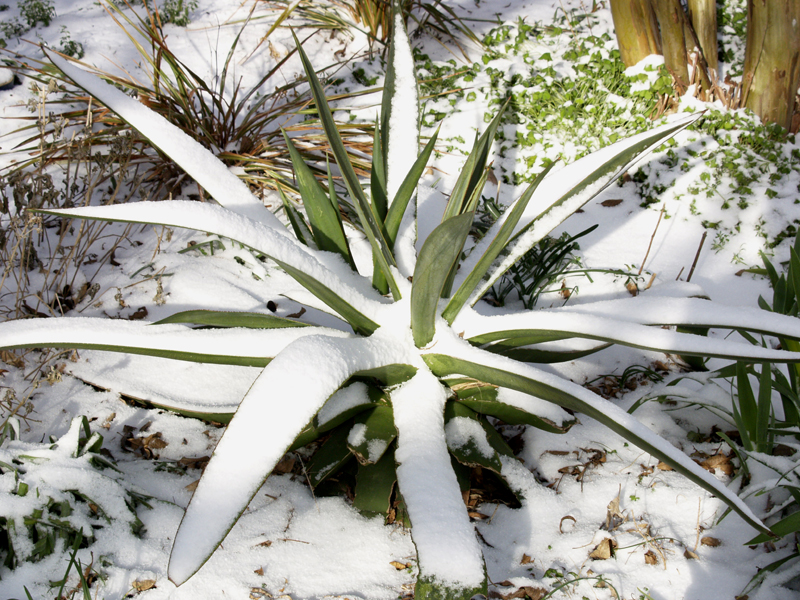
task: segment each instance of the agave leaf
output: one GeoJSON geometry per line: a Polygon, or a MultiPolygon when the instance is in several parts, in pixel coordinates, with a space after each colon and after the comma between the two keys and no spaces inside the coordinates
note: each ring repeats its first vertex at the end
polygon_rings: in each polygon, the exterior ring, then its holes
{"type": "Polygon", "coordinates": [[[468,466],[485,468],[500,475],[502,466],[497,452],[488,441],[486,433],[477,413],[462,403],[456,402],[448,402],[445,408],[445,429],[448,447],[452,455],[461,463],[468,466]]]}
{"type": "Polygon", "coordinates": [[[79,87],[98,100],[137,130],[155,146],[169,156],[216,200],[228,209],[261,223],[288,237],[283,225],[250,191],[245,183],[229,171],[227,167],[199,143],[167,120],[96,76],[74,66],[67,60],[50,49],[43,47],[44,52],[51,62],[79,87]]]}
{"type": "Polygon", "coordinates": [[[524,364],[480,351],[465,344],[457,342],[451,345],[451,355],[429,353],[422,357],[437,376],[444,377],[453,374],[462,374],[500,386],[507,387],[554,403],[571,410],[582,413],[598,421],[625,439],[673,467],[677,471],[707,491],[721,498],[749,524],[761,532],[770,532],[742,500],[668,442],[653,432],[620,408],[588,390],[578,385],[524,364]]]}
{"type": "MultiPolygon", "coordinates": [[[[370,175],[370,190],[372,199],[372,203],[375,208],[378,217],[385,220],[389,204],[386,189],[386,161],[383,152],[383,141],[380,124],[376,121],[374,128],[372,167],[370,175]]],[[[384,96],[386,94],[384,86],[384,96]]]]}
{"type": "Polygon", "coordinates": [[[488,245],[480,258],[474,265],[470,273],[466,276],[456,292],[451,298],[442,314],[444,319],[451,324],[495,260],[505,247],[513,231],[523,214],[531,197],[540,183],[547,175],[552,167],[551,165],[540,173],[510,210],[508,216],[500,227],[495,236],[488,245]]]}
{"type": "Polygon", "coordinates": [[[314,426],[322,432],[328,431],[350,419],[359,413],[374,407],[376,403],[383,399],[383,394],[378,388],[370,387],[361,382],[354,382],[338,390],[338,391],[329,398],[314,418],[314,426]]]}
{"type": "Polygon", "coordinates": [[[417,549],[420,570],[415,597],[429,585],[450,591],[448,598],[465,598],[463,589],[480,588],[486,584],[481,550],[465,509],[458,482],[454,473],[444,433],[444,409],[447,398],[444,386],[426,369],[420,369],[414,377],[394,390],[392,399],[398,436],[396,453],[398,484],[412,524],[412,539],[417,549]]]}
{"type": "Polygon", "coordinates": [[[491,416],[510,424],[519,425],[523,424],[532,426],[545,431],[558,434],[566,432],[575,420],[562,419],[560,424],[555,422],[551,419],[541,417],[535,414],[535,409],[529,402],[525,404],[518,402],[516,406],[500,400],[498,388],[471,380],[447,378],[447,383],[456,394],[459,402],[479,414],[491,416]]]}
{"type": "Polygon", "coordinates": [[[388,239],[391,245],[395,244],[400,226],[407,207],[414,193],[435,145],[439,130],[437,130],[430,139],[406,176],[393,199],[387,215],[385,225],[388,239]]]}
{"type": "Polygon", "coordinates": [[[157,325],[175,323],[189,323],[217,327],[241,327],[253,329],[269,329],[303,327],[308,327],[309,324],[272,315],[258,313],[204,310],[190,310],[176,313],[153,324],[157,325]]]}
{"type": "Polygon", "coordinates": [[[344,425],[333,430],[332,434],[319,448],[310,462],[306,469],[310,487],[315,488],[330,475],[339,471],[353,456],[347,442],[350,428],[344,425]]]}
{"type": "MultiPolygon", "coordinates": [[[[528,208],[518,224],[511,240],[489,270],[468,301],[473,306],[499,278],[535,244],[571,215],[613,182],[643,154],[656,147],[698,119],[702,114],[694,114],[679,118],[668,124],[618,142],[585,157],[556,172],[551,172],[538,187],[529,203],[528,208]]],[[[456,286],[460,287],[468,273],[472,272],[475,265],[504,223],[508,210],[491,228],[463,263],[456,279],[456,286]]]]}
{"type": "Polygon", "coordinates": [[[482,135],[477,137],[452,191],[442,219],[443,222],[452,217],[463,213],[466,209],[466,204],[474,194],[482,177],[485,183],[485,171],[489,155],[500,121],[509,101],[507,100],[501,107],[496,115],[482,135]]]}
{"type": "Polygon", "coordinates": [[[334,207],[322,188],[289,137],[284,130],[283,135],[290,153],[298,188],[309,219],[313,235],[318,249],[325,251],[337,253],[342,256],[351,268],[356,270],[342,226],[338,212],[338,207],[334,207]]]}
{"type": "Polygon", "coordinates": [[[387,348],[386,341],[377,333],[370,338],[335,339],[318,335],[305,337],[289,345],[260,374],[241,403],[218,445],[190,502],[175,538],[169,565],[169,578],[178,585],[193,575],[215,551],[271,471],[298,435],[333,393],[360,370],[373,369],[387,364],[408,362],[407,350],[399,347],[387,348]],[[327,367],[314,377],[308,377],[306,371],[310,356],[327,367]]]}
{"type": "Polygon", "coordinates": [[[64,318],[57,319],[29,319],[5,322],[0,332],[0,347],[5,349],[42,347],[59,348],[82,348],[161,357],[196,362],[262,367],[291,343],[303,337],[321,333],[345,339],[347,334],[326,328],[310,327],[243,331],[231,329],[192,329],[179,324],[155,326],[147,323],[97,318],[64,318]]]}
{"type": "Polygon", "coordinates": [[[272,259],[297,281],[345,319],[356,331],[370,333],[377,328],[377,324],[361,311],[365,310],[374,314],[378,299],[368,300],[374,294],[363,289],[357,290],[353,287],[354,279],[346,283],[320,261],[325,255],[315,255],[292,239],[278,235],[275,231],[247,218],[238,216],[223,208],[208,204],[184,201],[160,201],[98,207],[40,211],[49,214],[90,219],[156,224],[207,231],[232,239],[261,252],[272,259]]]}
{"type": "Polygon", "coordinates": [[[372,246],[375,259],[382,275],[385,279],[395,301],[402,296],[395,280],[390,267],[396,267],[396,263],[383,233],[382,228],[372,205],[368,202],[342,141],[328,105],[324,91],[308,58],[297,39],[293,34],[311,89],[320,120],[350,196],[354,200],[354,205],[362,226],[372,246]]]}
{"type": "Polygon", "coordinates": [[[347,440],[348,446],[361,464],[373,464],[379,461],[391,443],[397,437],[397,432],[393,422],[393,412],[391,406],[384,404],[379,404],[370,410],[360,413],[356,418],[347,440]]]}
{"type": "Polygon", "coordinates": [[[510,358],[523,362],[543,364],[549,364],[572,361],[588,356],[611,346],[611,343],[604,343],[582,350],[563,351],[524,347],[504,349],[500,351],[496,346],[492,346],[485,348],[488,351],[501,354],[510,358]]]}
{"type": "Polygon", "coordinates": [[[310,248],[316,248],[316,246],[311,230],[304,218],[294,206],[279,185],[278,190],[283,206],[297,240],[310,248]]]}
{"type": "MultiPolygon", "coordinates": [[[[795,512],[773,524],[770,528],[773,533],[781,538],[792,534],[800,530],[800,512],[795,512]]],[[[762,533],[746,543],[749,546],[768,542],[774,540],[771,536],[762,533]]]]}
{"type": "Polygon", "coordinates": [[[381,132],[386,169],[386,194],[390,205],[394,203],[401,187],[415,162],[419,150],[418,143],[418,107],[419,103],[413,56],[405,26],[404,11],[397,0],[392,0],[392,20],[393,29],[387,57],[387,69],[382,97],[381,132]]]}
{"type": "Polygon", "coordinates": [[[355,495],[353,501],[353,507],[363,513],[386,515],[391,507],[391,496],[397,480],[394,453],[394,444],[392,444],[376,464],[359,464],[356,478],[355,495]]]}
{"type": "Polygon", "coordinates": [[[411,297],[411,328],[415,344],[419,347],[425,346],[433,339],[435,328],[435,320],[440,298],[449,273],[460,257],[462,249],[472,223],[472,212],[451,218],[437,226],[425,242],[419,254],[414,273],[411,297]]]}
{"type": "Polygon", "coordinates": [[[604,310],[611,303],[598,303],[608,305],[597,310],[594,306],[584,311],[560,310],[538,311],[474,319],[475,327],[466,333],[470,340],[481,339],[484,348],[491,346],[493,341],[505,343],[500,349],[515,345],[518,338],[524,346],[530,336],[547,335],[592,339],[639,348],[683,355],[726,358],[736,360],[788,362],[797,362],[800,358],[796,353],[770,349],[725,339],[711,338],[639,324],[649,321],[655,324],[673,325],[677,321],[683,320],[695,325],[702,316],[684,313],[677,318],[674,302],[683,307],[697,307],[699,311],[712,309],[716,323],[710,326],[730,327],[733,316],[742,314],[742,319],[735,327],[739,329],[750,329],[750,323],[764,333],[779,334],[775,329],[780,328],[790,336],[800,333],[800,324],[795,319],[763,311],[752,312],[724,307],[704,301],[693,302],[689,299],[661,299],[663,302],[647,302],[645,307],[625,301],[613,306],[613,310],[604,310]],[[620,313],[621,306],[631,312],[620,313]],[[622,318],[610,318],[609,313],[622,318]],[[664,314],[657,314],[662,306],[664,314]],[[757,316],[758,312],[763,316],[760,320],[757,316]]]}

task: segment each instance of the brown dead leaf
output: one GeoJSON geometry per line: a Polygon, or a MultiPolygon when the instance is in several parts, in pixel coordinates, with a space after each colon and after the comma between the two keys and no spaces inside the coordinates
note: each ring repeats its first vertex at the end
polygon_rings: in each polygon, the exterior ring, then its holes
{"type": "Polygon", "coordinates": [[[273,542],[270,540],[266,540],[258,544],[257,545],[257,546],[264,547],[269,547],[271,546],[273,542]]]}
{"type": "Polygon", "coordinates": [[[0,353],[0,361],[6,364],[13,366],[17,368],[25,368],[25,363],[22,357],[17,356],[14,352],[6,350],[2,350],[0,353]]]}
{"type": "Polygon", "coordinates": [[[529,555],[525,554],[523,554],[520,564],[524,565],[533,563],[534,561],[529,555]]]}
{"type": "Polygon", "coordinates": [[[186,491],[195,491],[199,482],[199,479],[185,486],[186,491]]]}
{"type": "Polygon", "coordinates": [[[469,517],[478,520],[484,520],[489,518],[489,516],[479,512],[470,510],[468,513],[469,517]]]}
{"type": "Polygon", "coordinates": [[[287,455],[282,458],[274,468],[272,472],[275,474],[284,474],[292,472],[295,466],[296,462],[295,456],[287,455]]]}
{"type": "Polygon", "coordinates": [[[654,565],[658,564],[658,562],[657,555],[651,550],[649,550],[645,552],[645,563],[649,565],[654,565]]]}
{"type": "Polygon", "coordinates": [[[260,576],[262,576],[264,575],[264,571],[263,567],[259,567],[258,569],[254,570],[254,573],[260,576]]]}
{"type": "Polygon", "coordinates": [[[117,413],[113,412],[106,417],[100,427],[106,429],[110,429],[111,424],[115,418],[117,413]]]}
{"type": "Polygon", "coordinates": [[[626,284],[626,288],[631,295],[633,296],[637,296],[639,292],[638,286],[637,286],[635,282],[631,281],[630,281],[626,284]]]}
{"type": "Polygon", "coordinates": [[[390,564],[395,567],[395,569],[399,570],[403,570],[407,569],[411,567],[411,563],[404,563],[397,561],[390,561],[390,564]]]}
{"type": "Polygon", "coordinates": [[[657,468],[660,470],[665,471],[672,471],[674,470],[671,466],[666,463],[662,461],[657,464],[657,468]]]}
{"type": "Polygon", "coordinates": [[[559,524],[559,532],[563,534],[563,525],[565,520],[570,520],[574,523],[573,524],[577,522],[575,518],[571,515],[567,515],[567,516],[562,517],[559,524]]]}
{"type": "MultiPolygon", "coordinates": [[[[145,437],[135,437],[133,434],[134,428],[125,425],[123,438],[121,444],[124,451],[131,452],[137,452],[149,459],[154,458],[158,458],[156,451],[167,447],[168,443],[161,438],[161,432],[157,432],[145,437]]],[[[140,432],[146,430],[146,425],[140,428],[140,432]]]]}
{"type": "Polygon", "coordinates": [[[178,464],[187,468],[191,468],[204,469],[210,460],[210,456],[201,456],[199,457],[184,457],[178,460],[178,464]]]}
{"type": "Polygon", "coordinates": [[[623,200],[621,199],[611,199],[600,202],[601,206],[608,207],[612,207],[617,206],[623,202],[623,200]]]}
{"type": "Polygon", "coordinates": [[[303,307],[301,307],[300,311],[297,312],[292,314],[287,315],[288,318],[300,318],[304,313],[305,315],[306,309],[303,307]]]}
{"type": "Polygon", "coordinates": [[[687,548],[684,553],[684,557],[688,559],[699,559],[699,557],[694,551],[690,550],[687,548]]]}
{"type": "Polygon", "coordinates": [[[709,536],[704,536],[700,541],[701,545],[712,547],[717,547],[721,545],[721,541],[719,539],[709,536]]]}
{"type": "MultiPolygon", "coordinates": [[[[504,594],[494,591],[490,592],[489,596],[493,598],[499,598],[503,600],[523,599],[534,600],[540,600],[547,595],[547,591],[543,589],[526,586],[518,589],[508,594],[504,594]]],[[[503,582],[507,584],[511,582],[503,582]]]]}
{"type": "Polygon", "coordinates": [[[138,592],[140,592],[155,588],[156,584],[156,580],[136,580],[130,585],[138,592]]]}
{"type": "Polygon", "coordinates": [[[618,544],[612,538],[606,538],[589,553],[589,558],[596,560],[605,560],[614,556],[614,551],[618,544]]]}
{"type": "Polygon", "coordinates": [[[718,452],[717,454],[710,456],[701,462],[699,462],[699,465],[713,474],[718,469],[727,476],[732,476],[734,473],[734,469],[729,456],[718,452]]]}
{"type": "Polygon", "coordinates": [[[127,318],[130,320],[142,320],[148,316],[148,311],[146,307],[140,307],[135,311],[127,318]]]}

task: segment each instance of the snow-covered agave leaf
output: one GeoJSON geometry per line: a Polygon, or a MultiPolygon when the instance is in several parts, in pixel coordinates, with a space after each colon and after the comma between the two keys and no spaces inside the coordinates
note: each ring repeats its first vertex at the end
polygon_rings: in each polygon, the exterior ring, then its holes
{"type": "Polygon", "coordinates": [[[295,40],[318,112],[319,117],[334,156],[340,169],[345,185],[352,199],[361,224],[373,249],[373,254],[376,260],[382,276],[387,283],[394,299],[399,299],[401,295],[391,268],[396,268],[396,262],[384,234],[382,225],[372,205],[368,202],[342,141],[328,105],[324,91],[308,58],[295,35],[295,40]]]}
{"type": "MultiPolygon", "coordinates": [[[[691,356],[714,357],[737,360],[787,362],[797,362],[800,357],[796,353],[760,347],[746,343],[707,337],[644,325],[622,318],[612,318],[599,314],[547,310],[474,319],[475,327],[465,333],[472,344],[488,349],[495,343],[502,343],[498,353],[505,354],[507,349],[520,345],[529,345],[531,337],[544,334],[549,335],[590,339],[637,348],[691,356]]],[[[784,324],[787,329],[800,333],[800,324],[795,320],[764,312],[765,316],[784,324]]],[[[768,326],[761,324],[759,330],[776,335],[768,326]]],[[[724,313],[726,307],[715,306],[720,313],[724,313]]],[[[737,329],[750,329],[743,322],[737,329]]]]}
{"type": "Polygon", "coordinates": [[[349,431],[346,427],[339,427],[333,431],[328,439],[320,446],[307,466],[306,471],[310,486],[315,488],[332,474],[339,471],[343,465],[349,461],[353,456],[347,442],[349,431]]]}
{"type": "Polygon", "coordinates": [[[412,539],[417,549],[420,570],[415,598],[469,598],[472,594],[465,595],[464,590],[486,591],[482,553],[463,503],[460,489],[452,467],[444,431],[444,409],[447,398],[445,389],[436,377],[426,369],[420,369],[414,377],[393,392],[392,399],[398,436],[395,455],[399,488],[405,502],[412,525],[412,539]],[[432,590],[438,590],[438,595],[430,595],[432,590]]]}
{"type": "Polygon", "coordinates": [[[348,446],[361,464],[375,463],[379,461],[397,435],[397,431],[394,425],[392,408],[385,404],[380,404],[369,410],[361,413],[355,417],[354,424],[348,435],[348,446]]]}
{"type": "Polygon", "coordinates": [[[338,269],[334,263],[324,264],[320,260],[326,256],[332,258],[336,255],[315,254],[293,240],[282,235],[275,230],[219,206],[187,201],[163,201],[159,202],[142,202],[110,206],[40,211],[48,214],[89,219],[155,224],[192,229],[213,233],[234,240],[259,251],[272,259],[297,281],[347,321],[356,331],[370,333],[378,327],[371,317],[379,307],[378,295],[372,290],[368,290],[343,263],[338,269]],[[347,282],[342,279],[345,274],[350,278],[347,282]]]}
{"type": "Polygon", "coordinates": [[[414,273],[414,282],[411,293],[411,328],[415,344],[419,347],[423,347],[433,339],[435,330],[435,321],[441,295],[449,275],[459,258],[471,226],[473,217],[472,212],[450,218],[439,225],[430,235],[421,249],[414,273]]]}
{"type": "Polygon", "coordinates": [[[272,228],[284,236],[288,237],[282,224],[250,191],[245,183],[229,171],[227,167],[202,145],[164,118],[98,77],[77,67],[54,51],[42,48],[49,60],[79,87],[98,100],[133,127],[180,166],[220,204],[233,211],[272,228]]]}
{"type": "Polygon", "coordinates": [[[547,416],[540,415],[533,398],[515,397],[512,402],[508,394],[501,396],[500,390],[495,386],[477,382],[473,379],[457,378],[448,378],[445,383],[456,393],[459,403],[480,414],[495,417],[509,424],[522,425],[530,425],[545,431],[558,434],[566,432],[574,422],[574,418],[562,410],[555,414],[551,411],[547,411],[547,416]]]}
{"type": "MultiPolygon", "coordinates": [[[[468,303],[473,306],[499,278],[535,244],[576,211],[612,183],[642,156],[698,119],[702,114],[694,114],[678,118],[665,125],[618,142],[580,159],[558,171],[551,172],[538,187],[525,212],[516,227],[513,238],[488,271],[485,278],[470,296],[468,303]]],[[[501,228],[510,211],[506,212],[491,228],[463,263],[455,281],[455,286],[460,287],[471,272],[501,228]]]]}
{"type": "Polygon", "coordinates": [[[214,552],[238,519],[255,493],[303,428],[309,423],[320,408],[340,386],[359,372],[397,363],[407,363],[410,357],[408,348],[401,344],[391,343],[378,333],[367,339],[340,339],[321,335],[309,336],[289,345],[264,369],[243,400],[220,441],[189,504],[175,539],[170,559],[169,578],[179,586],[196,572],[214,552]],[[306,376],[309,362],[327,366],[314,377],[306,376]]]}
{"type": "Polygon", "coordinates": [[[461,403],[455,402],[449,402],[445,408],[445,432],[448,448],[453,455],[460,463],[470,466],[476,466],[488,469],[499,474],[502,468],[498,453],[489,442],[485,431],[477,413],[461,403]]]}
{"type": "Polygon", "coordinates": [[[55,319],[28,319],[5,322],[0,329],[0,349],[48,347],[53,348],[77,348],[129,353],[197,362],[262,367],[292,342],[306,336],[324,334],[343,339],[350,337],[346,333],[320,327],[284,328],[273,330],[214,329],[194,329],[178,324],[154,325],[141,322],[81,317],[55,319]]]}
{"type": "Polygon", "coordinates": [[[361,412],[373,407],[381,399],[376,388],[369,387],[361,382],[353,382],[332,395],[315,416],[314,421],[315,427],[322,432],[331,430],[361,412]]]}
{"type": "Polygon", "coordinates": [[[680,451],[617,406],[580,386],[557,376],[500,356],[486,354],[459,341],[448,345],[449,354],[427,354],[422,357],[434,373],[440,377],[456,374],[467,375],[500,386],[507,387],[546,400],[595,419],[625,439],[670,465],[677,471],[707,491],[719,497],[753,527],[765,534],[768,530],[743,501],[680,451]]]}

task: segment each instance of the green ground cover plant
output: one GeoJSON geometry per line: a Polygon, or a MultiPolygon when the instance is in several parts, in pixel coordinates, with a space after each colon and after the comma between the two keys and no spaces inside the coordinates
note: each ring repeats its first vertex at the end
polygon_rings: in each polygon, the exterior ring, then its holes
{"type": "Polygon", "coordinates": [[[557,178],[547,178],[551,164],[475,244],[469,241],[489,163],[491,144],[503,116],[501,110],[475,144],[455,185],[441,221],[415,254],[410,205],[437,138],[433,136],[417,159],[416,125],[413,60],[402,20],[396,15],[380,122],[376,125],[368,192],[351,163],[311,63],[297,42],[320,120],[347,191],[346,199],[331,185],[324,189],[285,133],[306,216],[286,202],[292,235],[207,148],[118,90],[51,52],[47,56],[62,73],[132,126],[181,167],[223,206],[179,201],[40,211],[57,216],[156,224],[206,231],[235,241],[272,260],[317,299],[312,303],[340,319],[342,328],[321,327],[268,314],[197,311],[178,313],[155,324],[92,319],[24,320],[0,325],[0,348],[44,347],[92,348],[203,362],[264,367],[233,417],[197,407],[180,411],[230,423],[196,490],[177,535],[170,562],[170,578],[179,585],[192,576],[215,551],[286,450],[325,439],[309,469],[311,484],[320,484],[353,456],[357,463],[355,506],[368,512],[386,514],[396,506],[406,512],[418,554],[417,598],[468,598],[487,589],[481,551],[460,496],[459,471],[475,464],[500,475],[514,491],[520,467],[488,416],[558,434],[568,428],[575,412],[595,419],[719,497],[757,530],[770,533],[741,500],[672,446],[612,404],[569,380],[536,368],[536,364],[568,360],[617,344],[687,355],[765,362],[797,362],[799,354],[660,327],[726,328],[800,339],[798,323],[784,315],[722,307],[698,298],[637,297],[548,310],[486,317],[472,309],[494,283],[554,228],[619,177],[640,154],[658,146],[698,118],[692,114],[589,155],[563,169],[557,178]],[[349,204],[372,248],[373,270],[367,277],[359,275],[339,206],[349,204]],[[326,366],[315,379],[302,376],[309,363],[326,366]],[[540,399],[561,408],[547,409],[540,399]],[[296,400],[288,407],[286,393],[296,400]]]}

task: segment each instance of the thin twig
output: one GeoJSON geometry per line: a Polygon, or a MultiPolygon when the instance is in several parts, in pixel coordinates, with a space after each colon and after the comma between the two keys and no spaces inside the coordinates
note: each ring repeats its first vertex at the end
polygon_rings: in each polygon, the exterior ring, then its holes
{"type": "Polygon", "coordinates": [[[644,265],[645,264],[652,246],[652,244],[661,220],[665,211],[665,205],[662,205],[662,209],[660,210],[659,217],[654,230],[651,236],[646,253],[639,270],[637,275],[641,275],[644,265]]]}
{"type": "Polygon", "coordinates": [[[701,240],[687,278],[687,282],[690,282],[696,266],[707,235],[707,231],[704,231],[702,235],[701,240]]]}

